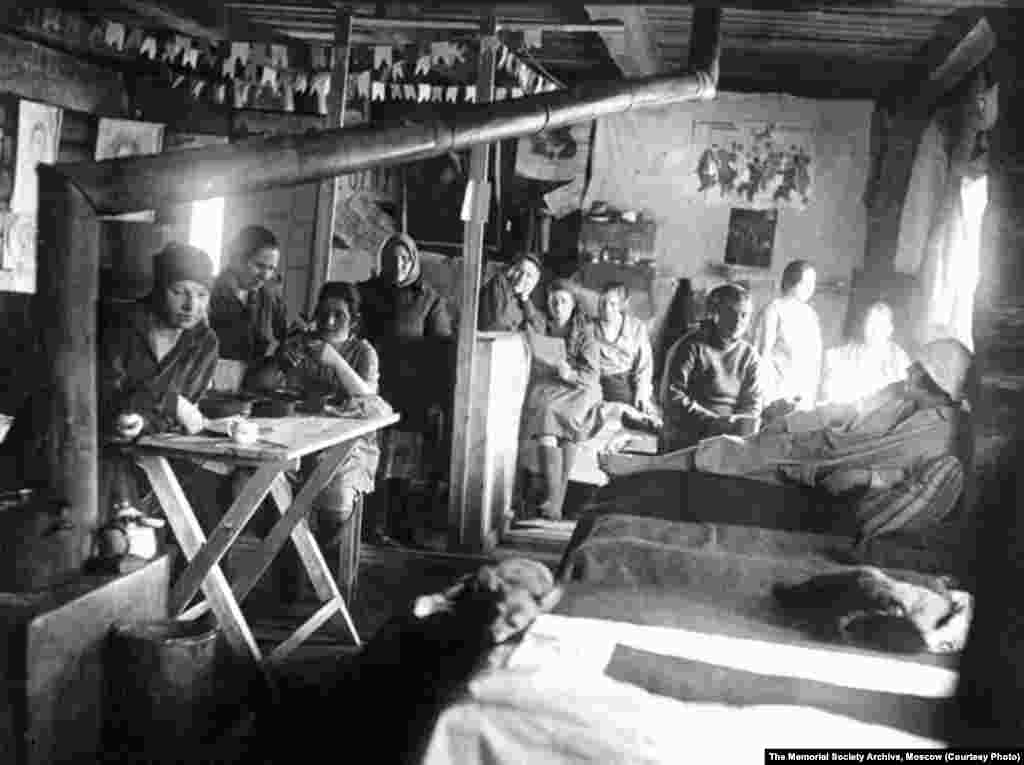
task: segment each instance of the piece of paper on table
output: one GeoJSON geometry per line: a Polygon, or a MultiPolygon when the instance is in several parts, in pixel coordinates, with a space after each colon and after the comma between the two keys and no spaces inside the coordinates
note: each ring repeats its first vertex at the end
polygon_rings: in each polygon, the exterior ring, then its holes
{"type": "Polygon", "coordinates": [[[527,333],[534,360],[538,361],[553,367],[566,360],[565,342],[562,338],[552,337],[532,332],[527,333]]]}
{"type": "Polygon", "coordinates": [[[614,623],[609,622],[610,628],[603,629],[590,623],[582,623],[577,619],[545,614],[537,618],[520,645],[508,659],[509,668],[532,669],[547,668],[570,669],[586,674],[603,674],[619,641],[614,623]]]}

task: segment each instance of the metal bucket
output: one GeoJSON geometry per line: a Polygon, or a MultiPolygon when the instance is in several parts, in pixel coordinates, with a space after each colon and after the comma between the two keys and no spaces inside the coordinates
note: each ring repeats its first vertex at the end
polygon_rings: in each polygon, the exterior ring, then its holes
{"type": "Polygon", "coordinates": [[[192,621],[161,620],[114,624],[109,635],[104,662],[107,688],[105,747],[110,751],[128,753],[150,760],[181,756],[189,746],[200,746],[215,733],[218,723],[218,686],[221,665],[219,645],[220,630],[208,618],[192,621]]]}

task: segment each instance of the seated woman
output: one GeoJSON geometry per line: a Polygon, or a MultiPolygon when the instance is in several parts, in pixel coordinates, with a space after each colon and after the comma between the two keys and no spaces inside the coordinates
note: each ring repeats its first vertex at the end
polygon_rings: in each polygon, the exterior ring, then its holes
{"type": "Polygon", "coordinates": [[[619,282],[610,282],[602,288],[598,306],[598,316],[592,325],[599,355],[600,384],[604,401],[626,404],[638,410],[642,415],[654,412],[653,397],[653,363],[651,346],[646,326],[642,321],[628,313],[629,295],[627,286],[619,282]]]}
{"type": "MultiPolygon", "coordinates": [[[[342,282],[328,282],[321,287],[314,315],[315,327],[309,332],[289,337],[276,355],[277,376],[262,375],[261,383],[275,387],[280,384],[303,390],[314,396],[331,396],[342,410],[357,416],[390,413],[390,407],[377,395],[379,378],[378,356],[372,345],[359,336],[360,302],[358,290],[354,285],[342,282]]],[[[351,545],[358,539],[358,528],[349,536],[347,525],[353,515],[359,496],[372,492],[380,454],[375,434],[357,439],[329,482],[314,501],[313,506],[318,540],[325,554],[332,552],[338,564],[339,585],[344,587],[352,583],[346,579],[351,545]],[[344,543],[346,539],[352,539],[348,547],[344,543]]]]}
{"type": "Polygon", "coordinates": [[[724,434],[744,435],[757,431],[763,396],[759,355],[742,337],[750,323],[752,303],[749,293],[738,285],[726,284],[715,288],[708,296],[708,318],[703,326],[679,339],[667,354],[667,364],[662,383],[660,399],[665,423],[662,438],[663,450],[671,450],[692,446],[705,437],[724,434]]]}
{"type": "Polygon", "coordinates": [[[854,404],[893,383],[904,380],[911,361],[900,346],[891,339],[894,330],[892,309],[884,302],[878,301],[871,304],[865,312],[862,323],[861,339],[826,351],[820,403],[845,404],[854,404]]]}
{"type": "Polygon", "coordinates": [[[963,468],[957,456],[962,452],[961,439],[965,430],[963,400],[972,358],[970,352],[957,340],[948,338],[928,343],[911,366],[905,383],[893,383],[859,406],[832,405],[807,412],[793,412],[780,425],[746,438],[723,436],[707,439],[694,447],[648,458],[609,453],[601,457],[602,467],[612,476],[652,470],[697,470],[773,482],[788,480],[819,487],[835,495],[864,491],[869,499],[884,496],[884,507],[870,507],[865,511],[873,516],[885,515],[904,504],[899,514],[904,522],[924,510],[939,516],[952,509],[963,483],[963,468]]]}
{"type": "Polygon", "coordinates": [[[569,476],[576,457],[577,444],[588,437],[595,423],[597,407],[601,400],[597,349],[588,320],[579,310],[572,284],[559,279],[548,289],[546,335],[564,340],[564,357],[553,364],[534,357],[530,388],[523,408],[522,438],[537,440],[544,489],[538,510],[542,517],[552,520],[560,520],[569,476]]]}
{"type": "MultiPolygon", "coordinates": [[[[205,320],[213,278],[213,265],[206,252],[184,244],[170,243],[154,259],[154,286],[150,295],[125,316],[125,323],[104,334],[101,349],[99,390],[101,439],[115,445],[136,439],[139,435],[176,431],[198,433],[206,424],[197,404],[210,384],[218,358],[218,339],[205,320]]],[[[105,450],[102,474],[101,503],[135,504],[138,498],[130,461],[114,446],[105,450]]]]}
{"type": "Polygon", "coordinates": [[[530,329],[540,332],[544,332],[545,318],[531,300],[531,295],[540,278],[541,266],[536,257],[528,252],[516,258],[514,262],[494,275],[483,287],[480,294],[478,327],[480,331],[491,331],[514,332],[530,329]]]}

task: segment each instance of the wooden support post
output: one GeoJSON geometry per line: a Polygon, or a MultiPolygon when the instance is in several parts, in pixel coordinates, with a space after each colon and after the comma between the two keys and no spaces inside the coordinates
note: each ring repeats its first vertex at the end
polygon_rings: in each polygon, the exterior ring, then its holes
{"type": "MultiPolygon", "coordinates": [[[[312,315],[320,288],[328,276],[332,252],[335,221],[335,203],[338,178],[332,177],[319,184],[313,248],[307,297],[307,313],[312,315]]],[[[339,7],[337,11],[333,67],[330,92],[328,98],[328,112],[325,127],[329,129],[343,126],[349,68],[352,17],[347,9],[339,7]]]]}
{"type": "Polygon", "coordinates": [[[719,64],[721,41],[721,29],[722,8],[718,6],[694,5],[689,50],[688,70],[692,72],[702,71],[708,73],[716,87],[719,79],[719,64]]]}
{"type": "Polygon", "coordinates": [[[49,410],[48,420],[37,424],[45,429],[44,475],[54,498],[68,502],[72,533],[56,536],[66,548],[59,553],[61,560],[80,566],[88,557],[98,520],[99,458],[97,403],[97,318],[99,287],[99,223],[86,196],[58,172],[46,165],[38,166],[40,199],[38,224],[36,314],[42,333],[45,363],[43,378],[38,383],[39,392],[46,391],[49,410]]]}
{"type": "MultiPolygon", "coordinates": [[[[488,167],[490,143],[479,143],[471,151],[469,183],[475,196],[464,230],[463,257],[463,276],[457,352],[456,382],[453,411],[453,431],[449,499],[449,550],[479,549],[483,543],[479,528],[471,523],[472,517],[483,510],[468,507],[468,493],[470,454],[473,447],[469,439],[476,350],[478,305],[484,259],[484,235],[489,208],[488,167]]],[[[493,99],[497,41],[494,10],[486,10],[482,21],[477,93],[477,101],[488,102],[493,99]]]]}

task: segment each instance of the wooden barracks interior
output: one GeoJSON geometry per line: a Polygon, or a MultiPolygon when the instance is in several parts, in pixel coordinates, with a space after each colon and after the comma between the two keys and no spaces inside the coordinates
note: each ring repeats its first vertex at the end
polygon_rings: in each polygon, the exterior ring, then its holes
{"type": "Polygon", "coordinates": [[[1024,149],[1018,39],[1024,13],[1008,0],[810,0],[535,3],[117,0],[5,7],[0,18],[0,763],[285,762],[320,744],[369,763],[766,762],[766,751],[869,749],[1023,752],[1018,444],[1024,379],[1024,149]]]}

